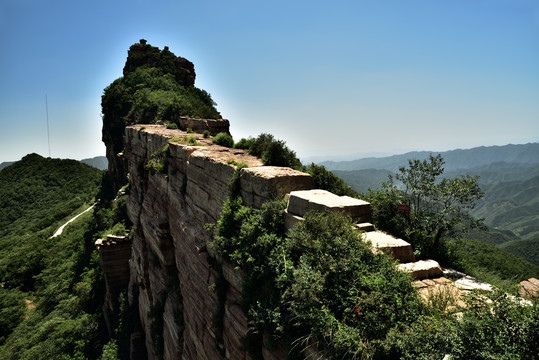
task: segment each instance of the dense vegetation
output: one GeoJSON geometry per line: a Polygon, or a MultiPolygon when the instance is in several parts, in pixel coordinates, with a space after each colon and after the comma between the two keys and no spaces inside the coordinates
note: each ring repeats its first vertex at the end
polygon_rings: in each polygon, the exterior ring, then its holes
{"type": "MultiPolygon", "coordinates": [[[[174,64],[175,55],[167,50],[160,51],[148,45],[143,45],[156,50],[158,57],[163,54],[167,56],[161,56],[159,61],[150,61],[144,58],[139,60],[131,58],[138,53],[134,52],[127,61],[132,67],[132,71],[124,71],[124,76],[116,80],[106,87],[102,99],[102,110],[105,122],[123,121],[124,125],[142,123],[150,124],[160,121],[179,125],[179,116],[215,119],[221,118],[209,93],[196,87],[182,82],[174,64]]],[[[135,43],[134,47],[142,46],[135,43]]]]}
{"type": "MultiPolygon", "coordinates": [[[[488,279],[499,285],[509,286],[507,279],[513,279],[513,285],[531,276],[538,276],[536,267],[514,256],[507,256],[506,252],[517,255],[539,266],[539,254],[538,250],[539,241],[537,223],[539,219],[539,190],[539,166],[538,143],[524,145],[510,145],[498,147],[484,147],[467,150],[458,150],[442,153],[445,160],[443,178],[457,178],[461,176],[479,176],[477,182],[486,196],[477,201],[475,208],[469,210],[473,218],[484,218],[484,223],[489,228],[485,231],[473,231],[462,236],[471,242],[460,244],[458,248],[446,249],[459,257],[451,261],[461,264],[477,264],[477,258],[484,254],[491,254],[481,261],[482,271],[478,272],[468,266],[462,269],[483,279],[488,279]],[[501,274],[496,264],[506,264],[508,259],[515,261],[514,266],[506,267],[507,273],[501,274]],[[465,244],[473,244],[474,255],[459,249],[466,248],[465,244]],[[483,243],[493,245],[503,251],[496,251],[473,240],[479,240],[483,243]],[[526,277],[520,278],[524,273],[518,269],[528,269],[526,277]],[[490,263],[495,252],[497,260],[490,263]]],[[[369,158],[350,162],[326,163],[330,168],[357,169],[348,171],[334,170],[335,174],[341,177],[356,190],[366,193],[370,187],[375,192],[382,189],[382,185],[388,174],[394,178],[398,173],[398,167],[406,162],[406,157],[413,155],[426,160],[431,153],[420,152],[375,159],[369,158]]],[[[401,190],[404,186],[402,182],[396,180],[394,184],[401,190]]]]}
{"type": "Polygon", "coordinates": [[[389,175],[388,182],[382,184],[383,190],[372,191],[367,195],[372,204],[374,222],[381,228],[411,243],[420,257],[433,257],[438,260],[447,261],[446,239],[457,236],[471,229],[481,227],[483,223],[469,215],[468,210],[475,206],[475,202],[483,196],[476,178],[468,175],[450,179],[442,178],[444,161],[441,155],[431,156],[426,160],[410,159],[408,167],[401,167],[394,178],[404,185],[403,189],[397,186],[393,180],[393,176],[389,175]]]}
{"type": "Polygon", "coordinates": [[[0,207],[2,211],[0,218],[0,237],[11,235],[22,235],[26,232],[31,232],[40,230],[54,222],[62,219],[86,203],[92,202],[96,193],[97,186],[100,182],[101,171],[74,160],[63,160],[44,158],[36,154],[31,154],[26,156],[20,161],[0,171],[0,207]]]}
{"type": "MultiPolygon", "coordinates": [[[[431,295],[428,299],[429,307],[420,301],[408,275],[397,270],[394,262],[384,255],[375,255],[359,237],[350,220],[337,214],[310,213],[302,223],[285,234],[283,217],[284,201],[267,202],[261,210],[243,207],[240,198],[231,198],[224,206],[217,228],[217,235],[212,245],[217,254],[245,271],[243,308],[249,318],[250,330],[243,343],[254,359],[261,359],[262,344],[272,350],[283,346],[290,358],[302,358],[308,351],[316,358],[320,354],[329,359],[440,359],[449,354],[455,359],[536,359],[536,342],[539,338],[539,305],[522,306],[501,292],[481,295],[473,294],[467,300],[467,310],[455,307],[455,299],[449,294],[431,295]],[[452,314],[462,311],[459,317],[452,314]]],[[[219,334],[218,322],[214,322],[215,330],[219,334]]],[[[217,284],[218,291],[227,291],[217,284]]]]}
{"type": "Polygon", "coordinates": [[[79,162],[70,160],[46,159],[33,154],[0,171],[0,186],[2,206],[2,234],[0,238],[0,359],[42,359],[97,358],[100,350],[98,334],[100,308],[99,303],[102,281],[97,255],[90,246],[94,229],[91,212],[84,214],[65,229],[62,235],[50,238],[54,231],[70,217],[91,205],[98,193],[102,172],[79,162]]]}

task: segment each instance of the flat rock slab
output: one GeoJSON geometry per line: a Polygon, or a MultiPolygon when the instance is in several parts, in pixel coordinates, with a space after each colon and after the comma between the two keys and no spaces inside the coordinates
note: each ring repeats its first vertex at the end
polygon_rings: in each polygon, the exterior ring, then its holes
{"type": "Polygon", "coordinates": [[[403,263],[414,262],[415,258],[411,244],[403,240],[381,231],[370,231],[363,234],[363,240],[370,241],[374,248],[381,250],[387,253],[395,259],[399,260],[403,263]]]}
{"type": "Polygon", "coordinates": [[[470,276],[466,276],[460,279],[459,279],[454,282],[454,285],[460,289],[465,290],[478,290],[493,291],[493,289],[492,285],[488,284],[470,276]]]}
{"type": "Polygon", "coordinates": [[[339,211],[351,217],[355,221],[360,221],[365,222],[370,221],[371,213],[370,203],[362,200],[346,196],[339,196],[325,190],[315,189],[316,190],[294,191],[290,193],[287,210],[291,214],[303,217],[308,211],[339,211]]]}
{"type": "Polygon", "coordinates": [[[240,173],[241,196],[247,205],[259,208],[261,204],[269,199],[281,196],[297,190],[313,189],[314,185],[313,179],[309,174],[286,167],[264,166],[259,167],[243,168],[240,173]]]}
{"type": "Polygon", "coordinates": [[[436,261],[432,260],[420,260],[420,261],[402,264],[397,265],[401,270],[409,273],[416,279],[422,279],[431,278],[429,279],[440,277],[444,274],[440,266],[436,261]]]}

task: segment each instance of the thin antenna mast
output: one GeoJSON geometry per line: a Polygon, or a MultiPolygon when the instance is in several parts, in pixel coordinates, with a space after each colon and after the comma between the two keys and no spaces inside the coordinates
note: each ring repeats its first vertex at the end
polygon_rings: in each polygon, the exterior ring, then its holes
{"type": "Polygon", "coordinates": [[[48,110],[48,106],[47,93],[46,95],[46,110],[47,128],[48,142],[49,158],[51,157],[50,144],[50,140],[49,123],[48,110]]]}

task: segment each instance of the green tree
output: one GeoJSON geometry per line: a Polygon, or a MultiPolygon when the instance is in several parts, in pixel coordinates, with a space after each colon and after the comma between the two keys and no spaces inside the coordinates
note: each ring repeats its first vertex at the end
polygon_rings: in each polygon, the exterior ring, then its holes
{"type": "Polygon", "coordinates": [[[422,161],[415,159],[409,160],[408,167],[400,167],[395,177],[389,175],[388,181],[382,184],[383,190],[370,194],[374,209],[373,214],[379,226],[408,239],[426,251],[438,249],[443,246],[442,239],[448,237],[454,237],[471,229],[483,226],[482,219],[475,219],[467,212],[475,207],[476,201],[482,198],[483,193],[478,184],[478,177],[465,175],[455,178],[442,178],[444,161],[443,157],[439,154],[422,161]],[[405,205],[404,212],[398,211],[398,205],[405,205]],[[399,187],[395,180],[403,185],[399,187]]]}

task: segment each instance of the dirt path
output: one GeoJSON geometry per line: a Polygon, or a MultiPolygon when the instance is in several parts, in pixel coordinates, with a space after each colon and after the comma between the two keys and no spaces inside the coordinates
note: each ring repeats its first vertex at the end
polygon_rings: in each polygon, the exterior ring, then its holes
{"type": "Polygon", "coordinates": [[[51,237],[52,238],[56,237],[62,234],[62,233],[64,229],[67,225],[75,220],[80,216],[89,211],[96,205],[94,204],[82,212],[72,218],[60,227],[51,237]]]}

